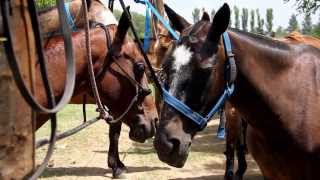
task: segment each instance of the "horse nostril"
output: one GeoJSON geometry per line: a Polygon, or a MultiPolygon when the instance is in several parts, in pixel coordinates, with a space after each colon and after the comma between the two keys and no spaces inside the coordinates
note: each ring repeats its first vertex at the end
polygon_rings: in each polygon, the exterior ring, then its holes
{"type": "Polygon", "coordinates": [[[175,153],[179,152],[179,148],[181,143],[179,142],[181,141],[176,138],[172,138],[168,140],[170,141],[169,142],[173,145],[171,153],[177,152],[175,153]]]}

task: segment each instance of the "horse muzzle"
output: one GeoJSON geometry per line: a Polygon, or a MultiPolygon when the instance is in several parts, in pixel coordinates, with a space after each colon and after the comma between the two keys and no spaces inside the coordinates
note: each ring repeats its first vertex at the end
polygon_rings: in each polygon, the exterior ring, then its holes
{"type": "Polygon", "coordinates": [[[154,142],[154,146],[157,152],[159,159],[164,162],[171,166],[173,166],[179,168],[183,167],[188,157],[189,152],[191,144],[191,137],[189,138],[180,138],[172,136],[168,136],[166,133],[160,132],[164,130],[160,128],[158,128],[156,134],[154,142]]]}
{"type": "Polygon", "coordinates": [[[142,143],[144,143],[146,139],[153,137],[155,133],[155,120],[152,120],[148,121],[142,116],[139,115],[135,117],[134,122],[135,122],[130,128],[129,136],[131,140],[142,143]]]}

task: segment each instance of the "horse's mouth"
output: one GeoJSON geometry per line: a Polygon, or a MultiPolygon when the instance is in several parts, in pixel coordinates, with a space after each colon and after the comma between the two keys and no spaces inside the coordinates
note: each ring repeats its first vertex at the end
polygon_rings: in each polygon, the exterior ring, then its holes
{"type": "Polygon", "coordinates": [[[129,134],[129,138],[134,141],[141,143],[143,143],[149,138],[144,136],[143,136],[135,134],[136,133],[132,133],[134,132],[130,130],[129,134]]]}
{"type": "Polygon", "coordinates": [[[169,155],[163,154],[160,152],[157,153],[160,160],[165,163],[171,166],[178,168],[182,168],[185,164],[188,157],[189,151],[184,154],[182,155],[177,155],[177,153],[173,152],[172,151],[169,155]]]}

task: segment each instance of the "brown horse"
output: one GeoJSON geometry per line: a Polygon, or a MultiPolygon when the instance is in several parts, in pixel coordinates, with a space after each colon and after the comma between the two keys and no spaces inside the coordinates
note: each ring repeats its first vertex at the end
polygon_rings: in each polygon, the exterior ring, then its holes
{"type": "MultiPolygon", "coordinates": [[[[122,120],[130,127],[129,135],[131,139],[139,142],[143,142],[154,135],[155,131],[155,122],[158,118],[156,108],[153,99],[149,93],[143,93],[147,88],[147,81],[145,71],[143,58],[136,45],[130,38],[126,36],[129,25],[128,17],[124,15],[120,18],[119,26],[113,25],[106,26],[110,34],[112,43],[112,53],[109,57],[107,54],[110,50],[107,46],[106,32],[101,28],[95,28],[90,30],[91,38],[92,56],[94,67],[96,73],[101,70],[103,64],[107,62],[108,66],[106,70],[97,81],[98,87],[103,103],[108,106],[113,116],[117,117],[125,111],[136,94],[139,93],[138,100],[122,120]],[[138,85],[144,87],[138,93],[136,89],[138,85]],[[134,84],[129,79],[135,79],[138,84],[134,84]]],[[[49,78],[52,84],[55,97],[59,99],[64,88],[66,67],[65,66],[63,37],[52,37],[45,50],[45,54],[48,61],[48,70],[49,78]]],[[[85,45],[85,34],[82,30],[72,34],[74,54],[76,62],[76,83],[74,95],[75,100],[80,95],[86,93],[92,95],[89,79],[85,45]]],[[[119,158],[118,149],[118,143],[122,122],[110,125],[109,137],[110,143],[108,154],[108,166],[113,169],[113,177],[118,177],[126,168],[119,158]]],[[[44,105],[48,104],[44,92],[42,82],[40,78],[39,65],[37,65],[36,96],[39,102],[44,105]]],[[[41,115],[37,118],[37,129],[47,120],[47,116],[41,115]]]]}
{"type": "MultiPolygon", "coordinates": [[[[108,4],[106,0],[87,0],[88,10],[88,17],[89,21],[101,23],[105,25],[113,24],[117,24],[117,22],[111,11],[108,8],[108,4]]],[[[43,33],[46,34],[53,32],[57,32],[59,30],[60,24],[58,17],[58,11],[56,7],[52,7],[40,11],[39,14],[40,27],[43,33]]],[[[70,13],[73,19],[75,27],[78,28],[82,29],[84,26],[84,20],[82,4],[81,0],[74,0],[67,4],[69,7],[70,13]]]]}
{"type": "MultiPolygon", "coordinates": [[[[236,30],[227,31],[231,41],[238,71],[235,83],[235,92],[229,101],[248,122],[248,149],[258,164],[264,176],[269,179],[291,180],[296,179],[318,179],[320,176],[317,171],[320,160],[320,123],[317,119],[320,114],[320,95],[319,86],[320,50],[308,45],[296,44],[288,44],[265,37],[236,30]]],[[[224,68],[226,59],[221,36],[227,29],[230,18],[230,8],[226,4],[216,13],[212,23],[201,21],[190,27],[181,29],[182,36],[189,37],[183,39],[163,65],[166,77],[165,86],[173,95],[196,111],[205,114],[213,105],[222,92],[225,84],[224,68]]],[[[187,158],[192,139],[200,129],[184,116],[179,114],[166,104],[161,112],[160,126],[156,132],[155,145],[160,160],[177,167],[183,167],[187,158]]],[[[180,18],[176,17],[174,24],[179,24],[180,18]]]]}

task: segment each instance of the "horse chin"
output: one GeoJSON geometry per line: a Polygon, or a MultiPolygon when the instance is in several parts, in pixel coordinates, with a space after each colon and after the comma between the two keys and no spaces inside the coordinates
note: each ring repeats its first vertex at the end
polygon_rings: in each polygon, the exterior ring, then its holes
{"type": "Polygon", "coordinates": [[[129,133],[129,138],[134,141],[136,142],[143,143],[145,142],[147,138],[145,137],[143,137],[135,135],[135,134],[131,129],[129,133]]]}
{"type": "Polygon", "coordinates": [[[137,115],[133,120],[134,123],[133,123],[129,125],[130,127],[129,138],[134,141],[138,142],[143,143],[149,138],[153,137],[155,133],[155,125],[153,120],[147,121],[146,122],[145,118],[140,115],[137,115]]]}
{"type": "Polygon", "coordinates": [[[179,154],[175,152],[170,153],[169,155],[165,154],[160,153],[162,152],[157,151],[158,157],[161,161],[171,166],[178,168],[182,168],[185,164],[189,154],[189,150],[183,154],[179,154]]]}

